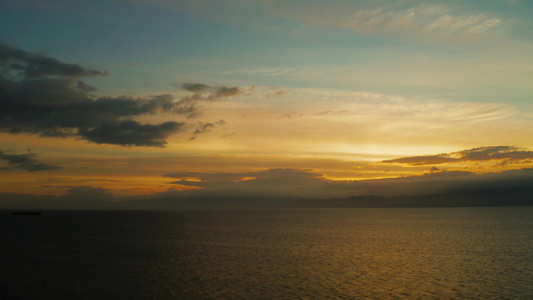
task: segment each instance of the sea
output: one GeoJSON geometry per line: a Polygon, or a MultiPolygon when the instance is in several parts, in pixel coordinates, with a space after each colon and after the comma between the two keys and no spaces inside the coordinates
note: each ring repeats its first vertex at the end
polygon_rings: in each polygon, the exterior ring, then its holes
{"type": "Polygon", "coordinates": [[[458,208],[310,208],[187,210],[165,211],[43,211],[42,216],[14,216],[5,211],[0,214],[0,299],[533,299],[533,207],[466,207],[458,208]]]}

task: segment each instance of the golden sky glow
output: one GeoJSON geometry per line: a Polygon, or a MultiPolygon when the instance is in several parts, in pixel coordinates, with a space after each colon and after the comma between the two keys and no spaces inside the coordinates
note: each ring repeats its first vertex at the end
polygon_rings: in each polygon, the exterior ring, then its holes
{"type": "MultiPolygon", "coordinates": [[[[124,22],[143,26],[145,32],[136,37],[94,5],[73,27],[78,31],[99,34],[91,42],[72,36],[60,41],[51,38],[65,33],[46,18],[54,15],[58,23],[66,25],[73,11],[60,11],[28,1],[20,5],[0,4],[3,8],[0,35],[1,98],[0,127],[0,193],[62,196],[92,189],[103,195],[120,197],[170,195],[187,198],[199,191],[210,196],[272,192],[293,197],[324,197],[372,194],[392,195],[413,192],[417,183],[436,178],[443,191],[462,176],[508,176],[533,169],[533,84],[533,41],[528,33],[532,27],[528,4],[517,1],[473,1],[465,4],[408,0],[401,3],[377,1],[288,3],[276,1],[205,1],[112,1],[113,12],[128,8],[124,22]],[[35,28],[23,33],[21,23],[37,11],[35,28]],[[135,22],[147,7],[155,12],[147,20],[135,22]],[[407,189],[398,188],[402,179],[412,177],[407,189]],[[115,33],[100,30],[99,26],[115,29],[115,33]],[[98,18],[103,25],[88,25],[98,18]],[[165,26],[149,21],[166,20],[165,26]],[[118,35],[124,45],[116,43],[118,35]]],[[[65,7],[76,7],[58,0],[65,7]]]]}

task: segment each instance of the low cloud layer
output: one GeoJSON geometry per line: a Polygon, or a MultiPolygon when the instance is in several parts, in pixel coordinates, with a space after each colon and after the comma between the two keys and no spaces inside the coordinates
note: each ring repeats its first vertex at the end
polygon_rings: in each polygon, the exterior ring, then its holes
{"type": "Polygon", "coordinates": [[[419,156],[406,157],[382,161],[382,163],[394,163],[410,165],[428,165],[452,163],[467,162],[495,162],[499,165],[504,165],[514,163],[529,163],[533,161],[533,151],[511,146],[492,146],[490,147],[483,147],[460,151],[435,155],[419,156]]]}
{"type": "Polygon", "coordinates": [[[203,189],[184,192],[186,194],[207,196],[211,197],[256,195],[261,196],[276,196],[302,198],[324,198],[373,195],[390,197],[395,196],[404,196],[423,195],[476,186],[482,188],[488,183],[491,187],[521,185],[530,185],[533,180],[533,169],[525,169],[480,175],[464,171],[439,172],[407,177],[358,181],[352,180],[333,180],[327,179],[321,174],[309,170],[295,169],[269,169],[269,170],[241,173],[202,173],[192,172],[170,173],[164,176],[177,179],[173,183],[180,186],[200,187],[203,189]]]}
{"type": "Polygon", "coordinates": [[[90,93],[97,89],[83,81],[83,77],[106,76],[107,72],[88,69],[76,64],[65,63],[38,53],[31,53],[5,44],[0,41],[0,131],[16,134],[23,133],[37,134],[43,137],[75,137],[96,143],[129,146],[141,146],[164,147],[170,135],[185,130],[185,122],[170,121],[158,124],[142,124],[134,118],[146,115],[153,115],[164,112],[193,117],[200,115],[196,104],[200,101],[214,101],[239,94],[239,87],[219,87],[215,88],[200,84],[184,85],[183,89],[193,93],[181,99],[175,99],[170,95],[163,95],[141,98],[123,96],[94,98],[90,93]]]}
{"type": "Polygon", "coordinates": [[[481,175],[468,172],[442,172],[401,178],[357,181],[337,181],[325,179],[322,175],[309,170],[295,169],[271,169],[259,171],[236,173],[212,173],[186,172],[170,173],[165,176],[175,179],[176,189],[152,195],[132,197],[120,197],[113,195],[112,191],[100,187],[82,186],[68,186],[65,194],[60,196],[45,196],[14,194],[1,194],[0,201],[0,208],[29,208],[38,209],[49,208],[72,209],[162,209],[196,207],[212,208],[219,207],[267,206],[283,206],[295,204],[299,206],[375,206],[392,205],[439,206],[523,205],[531,202],[530,194],[532,190],[533,169],[523,169],[481,175]],[[336,198],[346,198],[348,202],[344,201],[339,204],[336,198]],[[183,190],[177,189],[184,186],[197,188],[183,190]],[[384,197],[388,197],[395,203],[387,202],[384,197]]]}
{"type": "Polygon", "coordinates": [[[57,170],[63,168],[58,166],[41,162],[35,159],[35,153],[19,154],[7,154],[0,150],[0,159],[5,161],[10,165],[7,167],[0,167],[0,170],[6,171],[16,169],[22,169],[31,172],[51,170],[57,170]]]}
{"type": "Polygon", "coordinates": [[[280,188],[287,186],[295,188],[301,184],[322,183],[322,175],[311,172],[307,170],[283,168],[265,170],[240,173],[212,173],[186,172],[170,173],[163,176],[173,178],[179,179],[173,183],[180,184],[206,187],[225,186],[229,184],[257,186],[265,186],[269,189],[274,185],[280,188]]]}
{"type": "Polygon", "coordinates": [[[60,196],[46,195],[14,194],[0,194],[0,207],[4,208],[21,209],[108,209],[127,209],[127,207],[121,206],[118,198],[111,193],[111,191],[100,187],[82,186],[68,187],[66,193],[60,196]]]}

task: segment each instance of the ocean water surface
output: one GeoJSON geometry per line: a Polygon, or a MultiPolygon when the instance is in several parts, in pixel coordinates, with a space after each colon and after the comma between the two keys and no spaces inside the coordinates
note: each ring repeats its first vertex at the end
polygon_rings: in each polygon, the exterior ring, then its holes
{"type": "Polygon", "coordinates": [[[160,212],[114,212],[44,211],[43,216],[12,216],[6,213],[0,215],[0,299],[533,299],[533,207],[492,207],[488,208],[407,208],[195,210],[160,212]]]}

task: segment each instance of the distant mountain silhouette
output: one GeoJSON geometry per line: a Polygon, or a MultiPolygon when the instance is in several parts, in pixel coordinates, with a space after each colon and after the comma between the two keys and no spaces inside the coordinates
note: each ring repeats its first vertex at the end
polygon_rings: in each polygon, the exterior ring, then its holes
{"type": "Polygon", "coordinates": [[[343,198],[319,199],[302,199],[290,201],[288,206],[299,207],[367,207],[468,207],[491,206],[524,206],[533,205],[533,187],[524,186],[520,187],[510,187],[467,189],[459,189],[441,193],[418,196],[399,196],[393,197],[371,196],[355,196],[343,198]]]}

